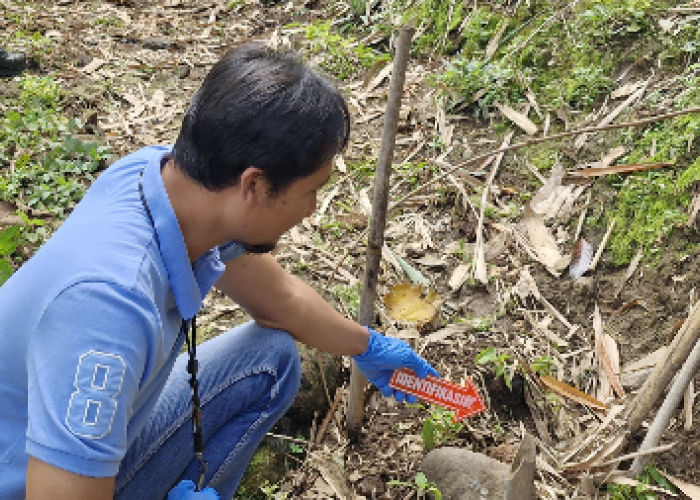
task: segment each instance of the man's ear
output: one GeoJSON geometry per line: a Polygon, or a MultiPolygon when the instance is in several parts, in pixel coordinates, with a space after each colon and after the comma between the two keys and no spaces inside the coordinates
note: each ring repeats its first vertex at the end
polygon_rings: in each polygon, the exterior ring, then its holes
{"type": "Polygon", "coordinates": [[[251,203],[259,202],[261,200],[266,196],[269,190],[269,182],[266,177],[264,172],[259,167],[249,167],[239,176],[239,186],[245,198],[246,202],[251,203]]]}

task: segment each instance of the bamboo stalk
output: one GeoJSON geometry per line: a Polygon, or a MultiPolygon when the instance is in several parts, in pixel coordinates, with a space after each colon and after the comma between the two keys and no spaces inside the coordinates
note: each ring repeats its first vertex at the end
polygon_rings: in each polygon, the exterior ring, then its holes
{"type": "Polygon", "coordinates": [[[665,361],[658,364],[640,389],[638,394],[626,411],[627,427],[630,433],[634,433],[640,428],[643,421],[653,409],[671,380],[688,358],[696,345],[700,342],[700,301],[693,308],[688,318],[674,338],[668,349],[665,361]]]}
{"type": "MultiPolygon", "coordinates": [[[[413,27],[404,27],[400,29],[396,47],[396,53],[391,78],[380,149],[378,167],[374,183],[373,206],[370,222],[364,279],[358,318],[360,324],[370,326],[374,323],[374,308],[382,249],[384,244],[384,236],[388,203],[389,183],[406,70],[410,53],[411,42],[414,32],[413,27]]],[[[347,428],[349,438],[354,441],[359,436],[364,410],[364,394],[367,381],[353,361],[348,397],[347,428]]]]}
{"type": "MultiPolygon", "coordinates": [[[[685,361],[681,370],[671,387],[667,396],[657,414],[642,444],[639,449],[640,452],[646,451],[657,446],[663,434],[667,429],[670,421],[677,408],[679,403],[691,381],[700,368],[700,341],[699,339],[685,361]]],[[[637,475],[640,475],[647,460],[647,456],[636,458],[630,469],[637,475]]]]}

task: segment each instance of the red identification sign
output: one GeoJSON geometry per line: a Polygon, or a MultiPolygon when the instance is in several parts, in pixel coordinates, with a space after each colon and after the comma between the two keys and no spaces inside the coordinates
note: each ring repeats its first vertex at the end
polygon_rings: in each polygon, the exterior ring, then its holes
{"type": "Polygon", "coordinates": [[[459,421],[484,411],[486,408],[474,384],[471,379],[467,379],[466,386],[462,386],[431,375],[424,379],[420,379],[414,372],[408,369],[401,369],[393,372],[388,385],[392,388],[417,397],[423,400],[455,411],[454,421],[459,421]]]}

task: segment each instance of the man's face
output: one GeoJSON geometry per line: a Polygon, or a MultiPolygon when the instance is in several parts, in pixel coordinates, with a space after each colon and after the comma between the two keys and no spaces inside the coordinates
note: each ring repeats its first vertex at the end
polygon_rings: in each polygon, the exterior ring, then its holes
{"type": "Polygon", "coordinates": [[[249,253],[267,253],[272,251],[282,235],[314,212],[316,208],[317,198],[317,193],[328,181],[332,172],[332,161],[330,161],[314,173],[306,177],[296,180],[282,191],[274,194],[267,193],[266,198],[257,211],[255,217],[255,235],[243,243],[247,244],[249,253]]]}

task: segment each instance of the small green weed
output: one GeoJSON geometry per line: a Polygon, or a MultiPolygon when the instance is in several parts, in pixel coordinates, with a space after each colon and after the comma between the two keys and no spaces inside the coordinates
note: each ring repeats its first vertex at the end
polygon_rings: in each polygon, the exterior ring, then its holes
{"type": "Polygon", "coordinates": [[[383,60],[390,60],[390,55],[379,53],[372,49],[361,44],[351,37],[344,36],[332,30],[331,21],[314,23],[306,26],[306,38],[312,42],[313,51],[324,55],[322,67],[337,78],[343,80],[357,76],[364,68],[368,68],[378,61],[383,60]]]}
{"type": "MultiPolygon", "coordinates": [[[[466,3],[461,1],[451,2],[443,0],[424,0],[420,2],[411,2],[407,1],[399,2],[400,7],[407,7],[403,15],[404,20],[417,19],[423,26],[421,34],[416,41],[414,51],[419,54],[425,54],[433,52],[439,52],[447,54],[454,53],[460,46],[463,39],[469,39],[470,31],[463,35],[458,34],[458,29],[462,24],[467,13],[466,3]]],[[[489,31],[481,24],[481,20],[477,20],[474,24],[479,24],[482,32],[489,31]]]]}
{"type": "Polygon", "coordinates": [[[445,409],[438,406],[430,406],[429,413],[423,424],[421,434],[426,450],[430,451],[454,439],[464,426],[461,422],[454,422],[454,411],[445,409]]]}
{"type": "Polygon", "coordinates": [[[78,120],[68,119],[62,114],[61,103],[63,93],[58,84],[49,77],[26,76],[20,82],[21,90],[16,108],[7,111],[0,121],[0,167],[13,166],[0,180],[0,199],[20,204],[32,209],[47,211],[63,217],[83,195],[88,184],[106,156],[108,149],[95,142],[86,142],[76,138],[72,135],[81,125],[78,120]]]}
{"type": "Polygon", "coordinates": [[[388,482],[387,485],[409,487],[415,489],[418,499],[426,499],[428,494],[431,494],[435,500],[442,500],[442,493],[439,491],[434,483],[429,482],[423,472],[418,472],[415,477],[412,483],[394,480],[388,482]]]}
{"type": "Polygon", "coordinates": [[[607,484],[605,489],[608,495],[609,500],[657,500],[658,494],[648,489],[646,485],[651,485],[663,488],[674,494],[678,490],[653,466],[647,465],[638,479],[641,484],[636,486],[632,486],[616,484],[607,484]]]}
{"type": "Polygon", "coordinates": [[[0,286],[11,277],[14,272],[14,267],[9,259],[21,244],[21,230],[20,226],[10,226],[3,229],[0,233],[0,286]]]}
{"type": "MultiPolygon", "coordinates": [[[[630,150],[629,154],[620,160],[624,163],[641,163],[675,161],[678,166],[659,170],[649,171],[626,176],[624,181],[618,176],[614,176],[608,181],[618,189],[616,210],[605,210],[604,221],[606,225],[614,220],[616,225],[609,244],[613,265],[627,264],[640,247],[649,255],[658,254],[661,242],[677,228],[684,225],[688,217],[686,210],[691,200],[691,186],[700,180],[700,156],[696,148],[691,147],[700,132],[700,114],[690,114],[655,124],[640,131],[628,131],[625,135],[625,142],[630,150]]],[[[687,90],[676,103],[678,109],[700,105],[700,64],[690,68],[683,81],[687,90]]]]}
{"type": "Polygon", "coordinates": [[[340,299],[347,308],[349,314],[354,318],[358,316],[361,292],[361,284],[359,281],[352,285],[338,285],[333,288],[333,294],[340,299]]]}
{"type": "Polygon", "coordinates": [[[508,388],[512,390],[512,381],[507,370],[507,362],[510,356],[506,353],[499,354],[496,348],[492,347],[484,350],[479,353],[476,358],[476,364],[493,364],[492,368],[495,376],[498,377],[502,376],[508,388]]]}
{"type": "Polygon", "coordinates": [[[547,356],[540,356],[535,359],[531,366],[532,370],[541,375],[549,376],[554,372],[555,364],[552,358],[547,356]]]}

